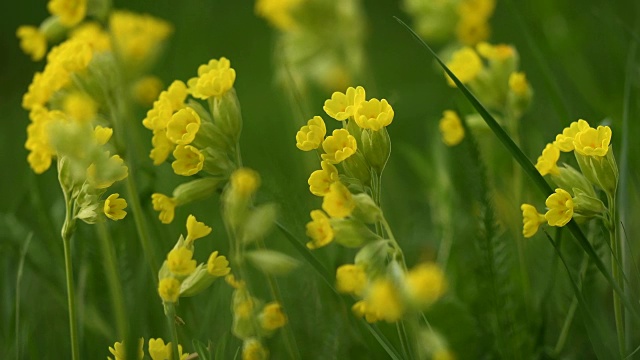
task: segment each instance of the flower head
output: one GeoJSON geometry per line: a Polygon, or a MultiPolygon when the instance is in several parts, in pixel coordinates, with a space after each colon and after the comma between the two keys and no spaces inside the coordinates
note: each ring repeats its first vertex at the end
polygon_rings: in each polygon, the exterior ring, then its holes
{"type": "Polygon", "coordinates": [[[404,315],[405,306],[400,297],[398,291],[392,282],[387,279],[381,278],[374,281],[369,288],[365,300],[355,303],[352,309],[357,316],[364,316],[368,322],[372,322],[384,320],[390,323],[397,321],[404,315]]]}
{"type": "Polygon", "coordinates": [[[367,284],[367,277],[363,267],[359,265],[351,264],[347,264],[339,267],[336,272],[336,287],[339,292],[348,294],[352,294],[357,296],[361,296],[367,284]]]}
{"type": "Polygon", "coordinates": [[[444,273],[440,267],[433,263],[424,263],[415,267],[408,272],[406,279],[406,288],[408,296],[417,304],[422,307],[427,307],[442,297],[446,290],[446,283],[444,273]]]}
{"type": "Polygon", "coordinates": [[[127,207],[127,203],[125,199],[119,197],[119,193],[115,193],[108,196],[104,203],[103,211],[107,217],[113,220],[120,220],[124,218],[128,212],[123,210],[127,207]]]}
{"type": "Polygon", "coordinates": [[[316,149],[320,146],[323,141],[326,134],[326,128],[325,124],[323,120],[320,116],[314,116],[312,119],[308,120],[307,125],[303,126],[296,134],[296,145],[300,150],[307,151],[311,150],[316,149]]]}
{"type": "Polygon", "coordinates": [[[174,143],[180,145],[186,145],[191,143],[194,139],[200,127],[201,120],[198,114],[190,107],[186,107],[173,114],[167,125],[167,131],[166,129],[167,137],[174,143]]]}
{"type": "Polygon", "coordinates": [[[586,156],[593,156],[604,157],[608,152],[612,133],[610,128],[607,126],[599,126],[595,129],[590,127],[579,132],[576,135],[573,142],[575,151],[580,154],[586,156]]]}
{"type": "Polygon", "coordinates": [[[514,72],[510,74],[508,82],[510,90],[516,95],[521,97],[525,97],[530,90],[530,87],[524,72],[514,72]]]}
{"type": "Polygon", "coordinates": [[[177,204],[175,199],[169,197],[165,195],[158,193],[154,193],[152,196],[152,204],[155,211],[160,211],[159,218],[162,223],[167,224],[171,223],[173,220],[175,212],[175,208],[177,204]]]}
{"type": "Polygon", "coordinates": [[[321,155],[322,159],[330,163],[335,164],[339,163],[346,159],[355,153],[357,149],[357,143],[355,138],[345,129],[337,129],[333,131],[332,135],[326,138],[322,145],[325,152],[326,153],[321,155]]]}
{"type": "Polygon", "coordinates": [[[326,100],[323,107],[324,111],[331,117],[337,120],[343,121],[354,115],[361,102],[365,101],[365,89],[359,85],[357,88],[349,87],[345,93],[335,92],[332,94],[331,99],[326,100]]]}
{"type": "Polygon", "coordinates": [[[98,125],[94,129],[94,136],[96,140],[99,145],[103,145],[107,143],[111,138],[113,133],[113,129],[108,127],[103,127],[98,125]]]}
{"type": "Polygon", "coordinates": [[[259,340],[254,338],[244,340],[242,350],[242,360],[267,360],[269,357],[269,352],[262,344],[259,340]]]}
{"type": "Polygon", "coordinates": [[[570,194],[564,190],[559,188],[554,191],[556,192],[548,197],[545,203],[549,210],[545,213],[545,218],[549,225],[561,227],[567,224],[572,218],[574,210],[574,203],[570,194]]]}
{"type": "Polygon", "coordinates": [[[539,226],[547,222],[544,214],[538,213],[536,209],[533,205],[527,204],[522,204],[521,209],[523,217],[523,236],[526,238],[531,238],[538,230],[539,226]]]}
{"type": "Polygon", "coordinates": [[[287,322],[287,318],[282,310],[282,306],[277,302],[272,302],[265,305],[261,312],[259,316],[260,325],[262,329],[269,331],[273,331],[284,326],[287,322]]]}
{"type": "Polygon", "coordinates": [[[341,182],[336,182],[332,184],[331,183],[329,192],[324,197],[322,207],[332,218],[344,218],[350,216],[356,205],[350,192],[341,182]]]}
{"type": "MultiPolygon", "coordinates": [[[[477,53],[470,47],[463,47],[463,48],[453,53],[451,60],[446,65],[463,84],[467,84],[475,79],[483,68],[483,65],[481,60],[477,53]]],[[[455,84],[451,78],[447,75],[447,81],[450,86],[455,87],[455,84]]]]}
{"type": "Polygon", "coordinates": [[[207,270],[210,275],[218,277],[224,276],[230,273],[229,262],[225,256],[218,255],[218,251],[213,251],[210,256],[207,263],[207,270]]]}
{"type": "Polygon", "coordinates": [[[150,357],[154,360],[165,360],[170,358],[171,352],[171,343],[165,344],[163,339],[160,338],[156,339],[150,338],[148,344],[148,349],[150,357]]]}
{"type": "Polygon", "coordinates": [[[67,27],[72,27],[82,21],[86,15],[87,7],[87,0],[50,0],[47,6],[50,13],[59,17],[61,24],[67,27]]]}
{"type": "Polygon", "coordinates": [[[25,54],[30,55],[33,61],[38,61],[42,59],[46,53],[47,47],[47,40],[45,34],[43,33],[37,28],[33,26],[25,26],[27,25],[18,27],[16,35],[20,40],[20,47],[25,54]]]}
{"type": "Polygon", "coordinates": [[[165,302],[174,303],[178,300],[180,293],[180,287],[181,283],[176,279],[171,277],[167,277],[160,280],[158,288],[158,292],[161,298],[165,302]]]}
{"type": "Polygon", "coordinates": [[[230,67],[230,62],[227,58],[211,59],[207,65],[201,65],[198,69],[198,76],[188,80],[189,92],[195,97],[201,99],[206,99],[210,97],[218,97],[222,95],[232,88],[236,77],[236,73],[234,69],[230,67]]]}
{"type": "Polygon", "coordinates": [[[187,226],[187,236],[184,243],[190,244],[197,239],[202,238],[206,236],[212,232],[212,228],[206,225],[202,222],[197,221],[194,215],[189,215],[187,219],[186,228],[187,226]]]}
{"type": "Polygon", "coordinates": [[[172,168],[177,175],[190,176],[195,174],[202,170],[205,158],[202,152],[196,148],[190,145],[178,145],[173,152],[173,156],[177,159],[172,164],[172,168]]]}
{"type": "Polygon", "coordinates": [[[306,235],[312,240],[305,245],[310,249],[316,249],[328,245],[333,239],[334,233],[328,218],[322,210],[314,210],[310,214],[312,221],[306,224],[306,235]]]}
{"type": "Polygon", "coordinates": [[[260,177],[258,173],[251,169],[247,168],[240,168],[232,173],[230,180],[232,191],[237,194],[243,197],[247,197],[252,196],[260,185],[260,177]]]}
{"type": "Polygon", "coordinates": [[[549,174],[554,175],[558,175],[560,172],[557,164],[560,154],[559,150],[554,143],[551,143],[546,145],[540,157],[539,157],[535,166],[542,176],[549,174]]]}
{"type": "Polygon", "coordinates": [[[385,99],[379,100],[374,98],[367,101],[361,102],[356,111],[354,118],[359,127],[366,129],[370,129],[374,131],[377,131],[391,124],[394,116],[394,110],[385,99]]]}
{"type": "Polygon", "coordinates": [[[581,131],[588,129],[591,126],[584,120],[580,119],[577,121],[571,123],[569,127],[565,128],[562,133],[556,136],[555,144],[559,150],[565,152],[569,152],[574,150],[574,139],[577,134],[581,131]]]}
{"type": "Polygon", "coordinates": [[[168,253],[167,258],[167,264],[170,271],[175,274],[179,276],[187,276],[191,274],[195,270],[197,265],[196,261],[192,259],[193,252],[185,247],[178,247],[173,249],[168,253]]]}
{"type": "Polygon", "coordinates": [[[339,181],[339,176],[338,171],[334,165],[326,161],[321,161],[321,170],[317,170],[312,172],[308,180],[309,188],[311,193],[317,196],[324,196],[329,192],[330,186],[333,183],[339,181]]]}
{"type": "Polygon", "coordinates": [[[443,116],[440,121],[439,126],[440,131],[444,142],[447,146],[454,146],[458,144],[463,140],[464,136],[464,127],[463,127],[460,119],[455,111],[449,110],[443,111],[443,116]]]}

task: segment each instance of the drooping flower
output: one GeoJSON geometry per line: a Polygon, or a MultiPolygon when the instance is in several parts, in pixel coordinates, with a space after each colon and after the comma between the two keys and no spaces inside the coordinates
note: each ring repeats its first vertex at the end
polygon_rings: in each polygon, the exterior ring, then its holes
{"type": "Polygon", "coordinates": [[[322,143],[326,134],[326,128],[325,124],[323,120],[320,116],[314,116],[312,119],[308,120],[307,125],[303,126],[296,134],[296,145],[300,150],[307,151],[313,150],[318,148],[322,143]]]}
{"type": "Polygon", "coordinates": [[[549,174],[554,175],[558,175],[560,172],[556,162],[559,160],[560,153],[559,149],[553,144],[555,143],[551,143],[546,145],[540,157],[538,157],[537,162],[535,166],[542,176],[549,174]]]}
{"type": "Polygon", "coordinates": [[[174,303],[178,300],[180,293],[180,282],[176,279],[171,277],[167,277],[160,280],[158,288],[158,292],[161,298],[165,302],[174,303]]]}
{"type": "Polygon", "coordinates": [[[230,273],[229,262],[225,256],[218,255],[218,251],[213,251],[210,256],[207,263],[207,270],[210,275],[218,277],[224,276],[230,273]]]}
{"type": "Polygon", "coordinates": [[[329,192],[324,196],[322,206],[323,210],[333,218],[344,218],[350,216],[352,212],[355,208],[356,204],[350,191],[340,182],[336,182],[331,184],[329,192]]]}
{"type": "Polygon", "coordinates": [[[206,236],[212,232],[212,228],[208,226],[202,222],[197,221],[194,215],[189,215],[187,219],[186,228],[187,226],[187,236],[185,240],[185,244],[190,244],[197,239],[202,238],[206,236]]]}
{"type": "Polygon", "coordinates": [[[284,326],[287,322],[287,318],[282,310],[282,306],[277,302],[272,302],[265,305],[261,312],[259,316],[259,320],[261,328],[268,331],[273,331],[284,326]]]}
{"type": "Polygon", "coordinates": [[[560,227],[566,225],[572,218],[574,210],[574,203],[570,194],[565,190],[559,188],[554,191],[556,192],[548,197],[545,203],[549,210],[545,213],[545,218],[549,225],[560,227]]]}
{"type": "Polygon", "coordinates": [[[406,290],[409,298],[418,305],[423,308],[431,305],[444,295],[447,287],[444,273],[440,267],[434,263],[424,263],[415,267],[408,272],[406,278],[406,290]]]}
{"type": "Polygon", "coordinates": [[[445,110],[439,124],[439,128],[444,142],[447,146],[454,146],[458,144],[463,140],[464,136],[464,128],[460,119],[455,111],[449,110],[445,110]]]}
{"type": "Polygon", "coordinates": [[[165,195],[158,193],[154,193],[152,196],[152,204],[155,211],[160,211],[159,218],[162,223],[167,224],[171,223],[174,218],[176,203],[175,199],[169,197],[165,195]]]}
{"type": "Polygon", "coordinates": [[[579,132],[589,128],[591,126],[584,120],[580,119],[577,121],[571,123],[569,127],[565,128],[562,133],[556,136],[555,144],[560,151],[565,152],[569,152],[574,150],[574,138],[579,132]]]}
{"type": "Polygon", "coordinates": [[[200,127],[201,121],[200,117],[190,106],[179,110],[173,114],[167,125],[166,135],[174,143],[180,145],[188,145],[193,141],[200,127]]]}
{"type": "Polygon", "coordinates": [[[526,238],[530,238],[538,232],[539,226],[547,222],[544,214],[538,213],[536,209],[533,205],[527,204],[522,204],[521,209],[523,217],[523,236],[526,238]]]}
{"type": "Polygon", "coordinates": [[[205,158],[202,152],[193,146],[189,145],[178,145],[173,152],[173,156],[177,159],[172,164],[172,168],[177,175],[190,176],[195,174],[202,170],[205,158]]]}
{"type": "Polygon", "coordinates": [[[314,210],[310,214],[312,221],[306,224],[306,235],[312,240],[305,245],[310,249],[316,249],[328,245],[333,239],[334,233],[328,218],[322,210],[314,210]]]}
{"type": "Polygon", "coordinates": [[[184,247],[178,247],[173,249],[168,253],[167,258],[167,264],[170,271],[176,275],[181,276],[187,276],[194,272],[197,265],[196,261],[192,257],[194,252],[184,247]]]}
{"type": "Polygon", "coordinates": [[[335,166],[330,163],[326,161],[321,161],[321,170],[317,170],[312,172],[308,180],[309,188],[311,193],[317,196],[324,196],[329,192],[330,186],[333,183],[339,181],[339,176],[338,171],[335,166]]]}
{"type": "Polygon", "coordinates": [[[104,203],[103,211],[107,217],[113,220],[120,220],[124,218],[128,212],[123,210],[127,207],[127,203],[125,199],[119,197],[119,193],[115,193],[108,196],[104,203]]]}
{"type": "Polygon", "coordinates": [[[363,267],[355,264],[346,264],[339,267],[336,272],[336,287],[339,292],[348,294],[352,294],[357,296],[361,296],[367,284],[367,277],[363,267]]]}

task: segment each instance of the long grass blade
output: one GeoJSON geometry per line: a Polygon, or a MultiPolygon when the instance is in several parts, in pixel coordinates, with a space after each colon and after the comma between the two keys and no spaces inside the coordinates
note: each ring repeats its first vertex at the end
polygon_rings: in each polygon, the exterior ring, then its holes
{"type": "MultiPolygon", "coordinates": [[[[444,63],[438,56],[433,49],[422,40],[419,35],[400,19],[395,19],[410,32],[414,37],[436,60],[444,70],[451,78],[463,94],[485,121],[485,122],[524,170],[524,171],[544,195],[547,196],[551,194],[553,190],[536,169],[533,164],[514,142],[488,111],[444,63]]],[[[615,280],[612,275],[607,269],[604,263],[599,257],[576,222],[572,219],[566,226],[570,231],[583,249],[589,256],[599,270],[605,277],[614,290],[620,295],[627,308],[637,317],[638,313],[615,280]]]]}

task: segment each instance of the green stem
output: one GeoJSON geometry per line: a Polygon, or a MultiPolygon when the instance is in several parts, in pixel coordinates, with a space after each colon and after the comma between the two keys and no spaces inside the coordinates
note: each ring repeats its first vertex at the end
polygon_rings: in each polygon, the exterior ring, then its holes
{"type": "MultiPolygon", "coordinates": [[[[560,334],[554,348],[554,354],[558,357],[566,343],[568,336],[577,308],[579,304],[577,296],[574,294],[573,298],[566,316],[562,326],[560,334]]],[[[579,286],[581,291],[582,287],[582,281],[586,274],[588,267],[589,257],[585,254],[582,261],[579,278],[580,282],[579,286]]]]}
{"type": "Polygon", "coordinates": [[[131,205],[134,220],[139,238],[148,263],[151,271],[152,278],[157,288],[158,280],[157,276],[159,268],[155,255],[155,250],[152,245],[150,239],[144,218],[144,214],[140,203],[138,191],[132,174],[131,164],[129,161],[129,175],[126,179],[126,184],[128,195],[129,204],[131,205]]]}
{"type": "Polygon", "coordinates": [[[178,334],[175,320],[176,316],[175,303],[165,303],[165,312],[167,320],[168,325],[171,333],[172,353],[171,359],[175,360],[179,359],[179,349],[178,344],[179,346],[178,334]]]}
{"type": "Polygon", "coordinates": [[[65,268],[67,288],[67,294],[69,317],[70,335],[72,355],[72,359],[76,360],[80,359],[79,354],[79,347],[77,321],[76,313],[75,292],[73,280],[73,272],[71,248],[71,239],[75,230],[75,220],[73,216],[73,205],[71,200],[69,200],[65,193],[66,203],[66,215],[61,234],[63,242],[65,263],[65,268]]]}
{"type": "Polygon", "coordinates": [[[112,240],[105,223],[100,220],[97,225],[101,245],[101,249],[104,259],[104,265],[108,284],[110,288],[112,306],[115,313],[117,331],[119,339],[127,339],[127,327],[125,305],[122,287],[118,274],[117,266],[116,255],[112,240]]]}
{"type": "MultiPolygon", "coordinates": [[[[612,275],[624,294],[624,281],[620,267],[620,263],[622,256],[622,251],[621,244],[617,235],[617,227],[618,221],[615,200],[615,194],[607,195],[610,214],[610,221],[607,227],[610,234],[610,243],[612,251],[611,258],[612,275]]],[[[620,355],[624,358],[626,352],[625,347],[625,342],[624,308],[622,304],[621,294],[613,290],[613,297],[615,321],[620,355]]]]}

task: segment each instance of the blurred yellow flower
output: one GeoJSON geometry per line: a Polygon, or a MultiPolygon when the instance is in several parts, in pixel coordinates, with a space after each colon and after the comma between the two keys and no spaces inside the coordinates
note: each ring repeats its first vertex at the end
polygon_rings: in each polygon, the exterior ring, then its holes
{"type": "Polygon", "coordinates": [[[189,91],[193,97],[201,99],[206,99],[210,97],[218,97],[222,95],[232,88],[236,77],[236,73],[234,69],[230,67],[230,61],[224,57],[210,60],[208,64],[202,65],[198,68],[198,77],[190,78],[187,83],[189,91]]]}
{"type": "Polygon", "coordinates": [[[374,98],[366,101],[361,102],[357,108],[354,118],[359,127],[366,129],[370,129],[374,131],[378,131],[384,127],[390,125],[394,117],[394,110],[388,103],[386,99],[379,100],[374,98]]]}
{"type": "Polygon", "coordinates": [[[210,256],[207,263],[207,270],[209,274],[213,276],[220,277],[224,276],[230,273],[229,262],[225,256],[219,256],[217,251],[213,251],[210,256]]]}
{"type": "Polygon", "coordinates": [[[98,22],[90,21],[81,24],[72,30],[69,36],[70,38],[79,39],[90,45],[94,53],[97,52],[111,51],[111,39],[109,33],[106,32],[98,22]]]}
{"type": "Polygon", "coordinates": [[[549,174],[554,175],[558,175],[560,172],[556,162],[559,160],[560,153],[559,149],[553,144],[555,143],[551,143],[546,145],[542,152],[542,156],[538,157],[537,162],[535,166],[542,176],[549,174]]]}
{"type": "Polygon", "coordinates": [[[178,145],[172,153],[176,160],[172,164],[172,168],[177,175],[190,176],[195,174],[202,170],[205,158],[202,152],[196,148],[190,145],[178,145]]]}
{"type": "Polygon", "coordinates": [[[173,151],[176,145],[168,139],[166,135],[166,131],[163,129],[158,130],[153,130],[152,143],[153,147],[149,155],[149,156],[153,161],[154,165],[158,166],[164,162],[173,151]]]}
{"type": "Polygon", "coordinates": [[[128,212],[123,210],[127,207],[127,203],[125,199],[119,197],[119,193],[115,193],[108,196],[104,203],[103,211],[107,217],[113,220],[120,220],[124,218],[128,212]]]}
{"type": "Polygon", "coordinates": [[[284,326],[287,322],[287,316],[283,313],[281,305],[277,302],[272,302],[265,305],[260,314],[259,319],[261,328],[267,331],[273,331],[284,326]]]}
{"type": "Polygon", "coordinates": [[[443,116],[440,120],[439,127],[442,137],[444,143],[448,146],[454,146],[460,143],[463,139],[465,134],[463,126],[460,119],[455,111],[450,110],[446,110],[443,112],[443,116]]]}
{"type": "Polygon", "coordinates": [[[127,11],[118,10],[110,12],[109,22],[109,26],[112,36],[114,49],[125,64],[136,68],[149,63],[152,58],[156,56],[162,42],[173,32],[173,28],[168,22],[151,16],[146,14],[138,14],[127,11]]]}
{"type": "Polygon", "coordinates": [[[329,135],[322,144],[325,154],[321,155],[322,159],[330,163],[335,164],[339,163],[346,159],[355,153],[357,149],[357,143],[355,138],[345,129],[335,129],[330,137],[329,135]]]}
{"type": "Polygon", "coordinates": [[[594,156],[603,157],[608,153],[612,132],[608,126],[599,126],[595,129],[590,127],[579,132],[575,135],[573,143],[575,151],[581,155],[588,156],[594,156]]]}
{"type": "Polygon", "coordinates": [[[324,196],[329,192],[330,186],[333,183],[339,181],[339,176],[338,171],[336,167],[330,163],[326,161],[321,161],[321,170],[317,170],[312,172],[308,180],[309,188],[311,193],[317,196],[324,196]]]}
{"type": "Polygon", "coordinates": [[[510,90],[516,95],[522,97],[526,96],[529,91],[530,91],[530,87],[524,72],[514,72],[510,74],[508,82],[510,90]]]}
{"type": "Polygon", "coordinates": [[[71,92],[64,97],[62,105],[63,111],[76,121],[83,122],[91,121],[97,115],[98,106],[96,102],[87,94],[83,92],[71,92]]]}
{"type": "Polygon", "coordinates": [[[570,194],[565,190],[559,188],[554,191],[556,192],[548,197],[545,203],[549,210],[545,213],[545,218],[549,225],[561,227],[567,224],[572,219],[574,208],[574,203],[570,194]]]}
{"type": "Polygon", "coordinates": [[[410,270],[407,274],[405,282],[407,293],[410,299],[421,307],[428,307],[442,297],[446,291],[447,285],[443,270],[436,263],[423,263],[410,270]]]}
{"type": "Polygon", "coordinates": [[[46,53],[47,47],[47,40],[45,34],[41,32],[37,27],[24,25],[17,28],[16,35],[20,41],[20,47],[25,54],[30,55],[33,61],[38,61],[42,59],[46,53]]]}
{"type": "Polygon", "coordinates": [[[308,120],[307,125],[303,126],[296,134],[296,145],[300,150],[307,151],[313,150],[318,148],[322,143],[326,134],[326,128],[325,124],[323,120],[320,116],[314,116],[312,119],[308,120]]]}
{"type": "Polygon", "coordinates": [[[313,210],[310,214],[312,220],[306,224],[306,235],[312,240],[305,245],[310,249],[316,249],[328,245],[333,240],[334,234],[329,219],[322,210],[313,210]]]}
{"type": "Polygon", "coordinates": [[[145,76],[137,80],[132,86],[132,93],[135,100],[139,103],[145,106],[152,105],[155,99],[157,99],[162,90],[163,86],[162,81],[158,77],[149,75],[150,76],[145,76]]]}
{"type": "Polygon", "coordinates": [[[363,267],[359,265],[351,264],[346,264],[339,267],[336,272],[336,287],[339,292],[358,296],[362,295],[367,284],[367,277],[363,267]]]}
{"type": "Polygon", "coordinates": [[[94,128],[94,136],[98,144],[103,145],[107,143],[110,139],[111,138],[113,133],[113,129],[108,127],[103,127],[99,125],[94,128]]]}
{"type": "Polygon", "coordinates": [[[260,185],[260,177],[258,173],[251,169],[247,168],[240,168],[232,173],[230,180],[233,192],[243,197],[247,197],[252,196],[260,185]]]}
{"type": "Polygon", "coordinates": [[[295,29],[297,25],[292,13],[295,9],[303,0],[257,0],[255,6],[255,11],[257,15],[265,18],[273,26],[283,31],[289,31],[295,29]]]}
{"type": "Polygon", "coordinates": [[[326,100],[323,107],[324,111],[331,117],[342,122],[355,114],[357,109],[362,102],[365,101],[365,89],[361,86],[355,87],[357,88],[349,87],[345,93],[337,92],[332,93],[331,99],[326,100]]]}
{"type": "Polygon", "coordinates": [[[171,223],[173,221],[175,212],[175,208],[177,204],[174,199],[162,194],[158,193],[154,193],[152,196],[152,204],[155,211],[160,211],[159,218],[162,223],[167,224],[171,223]]]}
{"type": "Polygon", "coordinates": [[[187,236],[185,242],[188,246],[197,239],[202,238],[206,236],[212,232],[212,228],[208,226],[202,222],[197,221],[194,215],[189,215],[187,219],[186,228],[187,226],[187,236]]]}
{"type": "Polygon", "coordinates": [[[365,299],[355,304],[352,309],[356,315],[365,317],[368,322],[372,322],[384,320],[390,323],[397,321],[404,315],[405,307],[399,295],[399,292],[390,280],[381,278],[374,281],[369,288],[365,299]]]}
{"type": "Polygon", "coordinates": [[[264,347],[260,341],[254,338],[251,338],[244,340],[243,344],[242,353],[242,360],[267,360],[269,357],[269,351],[264,347]]]}
{"type": "Polygon", "coordinates": [[[86,15],[87,7],[87,0],[50,0],[47,5],[48,10],[53,15],[58,16],[61,24],[67,27],[72,27],[82,21],[86,15]]]}
{"type": "Polygon", "coordinates": [[[177,301],[179,297],[180,291],[180,283],[177,279],[170,277],[164,278],[160,280],[158,288],[158,292],[161,298],[164,302],[173,303],[177,301]]]}
{"type": "MultiPolygon", "coordinates": [[[[464,47],[453,53],[450,61],[446,63],[447,66],[462,83],[466,84],[476,79],[476,78],[483,68],[483,65],[481,60],[477,53],[470,47],[464,47]]],[[[455,84],[449,76],[445,74],[449,85],[455,88],[455,84]]]]}
{"type": "Polygon", "coordinates": [[[547,222],[544,214],[538,213],[536,208],[532,205],[528,204],[522,204],[521,208],[523,219],[523,236],[526,238],[530,238],[537,233],[539,226],[547,222]]]}
{"type": "Polygon", "coordinates": [[[476,45],[476,49],[479,55],[489,60],[493,60],[504,61],[514,57],[516,54],[515,48],[512,46],[504,44],[499,44],[493,45],[486,42],[481,42],[476,45]]]}
{"type": "Polygon", "coordinates": [[[322,206],[323,210],[333,218],[344,218],[350,216],[356,205],[350,192],[341,182],[336,182],[332,184],[331,183],[329,192],[324,196],[322,206]]]}

